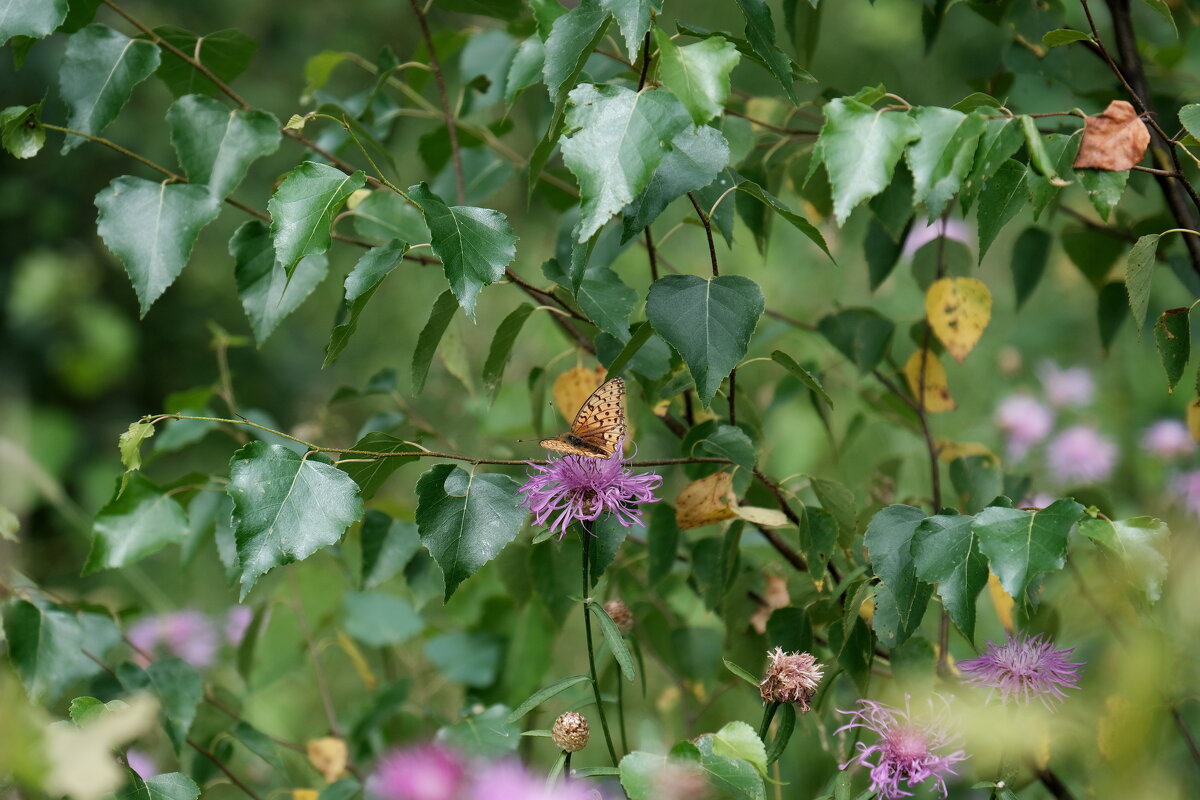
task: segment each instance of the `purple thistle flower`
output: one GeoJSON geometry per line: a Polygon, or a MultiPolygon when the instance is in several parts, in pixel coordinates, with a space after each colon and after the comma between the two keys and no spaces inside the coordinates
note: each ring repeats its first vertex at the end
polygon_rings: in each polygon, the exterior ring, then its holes
{"type": "Polygon", "coordinates": [[[167,655],[179,657],[199,670],[213,664],[219,645],[218,633],[212,621],[204,614],[193,609],[185,609],[180,611],[152,616],[140,620],[130,628],[128,634],[130,642],[139,650],[152,656],[167,655]]]}
{"type": "Polygon", "coordinates": [[[479,771],[466,794],[469,800],[591,800],[596,797],[590,785],[580,780],[560,780],[553,786],[549,785],[544,777],[532,773],[517,761],[507,760],[488,765],[479,771]]]}
{"type": "Polygon", "coordinates": [[[838,708],[838,713],[850,716],[852,720],[834,732],[838,733],[853,728],[866,728],[880,737],[875,744],[856,743],[856,754],[839,768],[844,770],[854,762],[869,770],[872,790],[885,800],[913,796],[899,786],[902,780],[909,789],[931,778],[944,797],[948,794],[944,777],[957,774],[952,766],[968,758],[961,748],[948,753],[937,752],[955,746],[956,740],[946,733],[944,715],[936,715],[924,720],[914,720],[907,707],[904,711],[872,700],[860,699],[860,709],[845,711],[838,708]]]}
{"type": "Polygon", "coordinates": [[[1053,710],[1055,705],[1065,700],[1066,696],[1062,690],[1078,688],[1078,671],[1083,663],[1067,661],[1074,649],[1055,649],[1051,640],[1041,634],[1030,637],[1018,632],[1001,646],[990,642],[978,658],[961,661],[958,666],[967,676],[967,682],[990,689],[989,698],[999,690],[1003,703],[1013,699],[1027,703],[1036,696],[1047,709],[1053,710]]]}
{"type": "Polygon", "coordinates": [[[240,645],[253,619],[254,612],[251,607],[243,605],[234,605],[227,611],[224,629],[226,639],[231,646],[236,648],[240,645]]]}
{"type": "Polygon", "coordinates": [[[641,524],[642,514],[640,505],[659,501],[653,492],[662,484],[662,476],[652,472],[634,474],[623,457],[623,442],[609,458],[603,459],[568,455],[556,459],[552,457],[547,465],[529,464],[536,471],[519,490],[524,496],[520,504],[532,512],[535,526],[548,524],[552,532],[557,531],[561,540],[572,522],[594,521],[606,512],[612,513],[623,527],[641,524]]]}
{"type": "Polygon", "coordinates": [[[456,800],[465,782],[467,768],[456,753],[436,744],[425,744],[394,751],[383,758],[370,781],[371,793],[387,800],[456,800]]]}

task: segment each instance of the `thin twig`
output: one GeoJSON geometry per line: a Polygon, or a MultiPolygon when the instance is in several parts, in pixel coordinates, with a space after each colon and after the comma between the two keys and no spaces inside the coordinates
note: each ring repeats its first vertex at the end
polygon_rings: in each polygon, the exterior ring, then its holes
{"type": "Polygon", "coordinates": [[[253,800],[260,800],[259,796],[251,789],[214,754],[202,746],[192,738],[188,737],[184,741],[198,753],[203,756],[216,766],[234,785],[253,800]]]}
{"type": "Polygon", "coordinates": [[[719,269],[713,234],[709,218],[699,204],[693,192],[688,192],[687,195],[699,217],[704,227],[706,233],[710,256],[711,270],[713,277],[719,276],[719,269]]]}
{"type": "Polygon", "coordinates": [[[294,569],[288,569],[288,577],[292,592],[292,602],[303,637],[312,662],[319,693],[330,732],[340,738],[344,738],[333,704],[331,695],[309,623],[303,607],[299,584],[295,576],[294,569]]]}
{"type": "Polygon", "coordinates": [[[429,64],[433,72],[448,130],[455,181],[457,204],[462,205],[466,204],[465,182],[455,116],[452,112],[443,71],[437,56],[432,36],[419,0],[410,0],[411,6],[416,16],[429,57],[429,64]]]}
{"type": "Polygon", "coordinates": [[[644,37],[642,51],[642,65],[637,90],[640,93],[645,86],[648,74],[649,65],[651,60],[650,48],[651,44],[651,34],[648,30],[644,37]]]}
{"type": "Polygon", "coordinates": [[[649,224],[644,230],[645,247],[647,251],[651,277],[652,281],[658,281],[659,275],[656,251],[651,232],[651,226],[649,224]]]}

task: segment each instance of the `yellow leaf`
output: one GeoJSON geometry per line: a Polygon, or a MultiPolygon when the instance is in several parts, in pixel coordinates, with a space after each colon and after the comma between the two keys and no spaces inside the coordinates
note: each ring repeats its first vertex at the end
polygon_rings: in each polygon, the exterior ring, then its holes
{"type": "Polygon", "coordinates": [[[571,423],[581,406],[602,383],[605,372],[603,368],[590,369],[583,367],[576,367],[559,375],[552,386],[552,392],[556,406],[567,423],[571,423]]]}
{"type": "Polygon", "coordinates": [[[346,744],[342,739],[335,737],[324,737],[317,739],[309,740],[306,744],[307,756],[312,766],[320,772],[328,783],[338,779],[344,772],[348,761],[348,749],[346,744]]]}
{"type": "Polygon", "coordinates": [[[869,624],[872,622],[875,609],[875,602],[873,597],[867,597],[861,604],[857,612],[859,617],[869,624]]]}
{"type": "Polygon", "coordinates": [[[926,296],[926,314],[933,331],[951,355],[961,364],[979,340],[990,319],[992,298],[985,284],[977,279],[956,277],[939,279],[930,286],[926,296]]]}
{"type": "Polygon", "coordinates": [[[732,478],[730,473],[722,471],[690,483],[681,491],[676,500],[676,522],[682,530],[697,528],[737,516],[735,509],[736,501],[732,487],[732,478]]]}
{"type": "Polygon", "coordinates": [[[1189,406],[1187,410],[1186,420],[1188,428],[1194,441],[1200,443],[1200,397],[1196,397],[1189,406]]]}
{"type": "Polygon", "coordinates": [[[319,796],[319,791],[311,789],[300,788],[291,790],[292,800],[316,800],[319,796]]]}
{"type": "Polygon", "coordinates": [[[1010,633],[1014,630],[1013,615],[1014,601],[1010,595],[1003,589],[997,576],[989,570],[988,588],[997,616],[1005,630],[1010,633]]]}
{"type": "Polygon", "coordinates": [[[920,397],[922,406],[929,412],[934,413],[955,410],[956,404],[949,391],[947,374],[936,354],[927,350],[917,350],[909,358],[904,369],[906,378],[913,397],[920,397]],[[924,366],[924,378],[922,384],[922,362],[924,366]]]}
{"type": "Polygon", "coordinates": [[[782,511],[777,509],[749,506],[735,505],[733,509],[736,516],[754,525],[774,528],[787,526],[789,521],[782,511]]]}
{"type": "Polygon", "coordinates": [[[378,685],[378,679],[370,668],[369,664],[353,640],[340,629],[337,634],[339,645],[351,661],[364,685],[368,691],[374,691],[378,685]]]}
{"type": "Polygon", "coordinates": [[[1000,464],[1000,459],[987,447],[981,443],[971,442],[956,442],[939,437],[935,440],[935,444],[938,449],[939,458],[948,463],[958,458],[979,455],[990,457],[994,463],[1000,464]]]}

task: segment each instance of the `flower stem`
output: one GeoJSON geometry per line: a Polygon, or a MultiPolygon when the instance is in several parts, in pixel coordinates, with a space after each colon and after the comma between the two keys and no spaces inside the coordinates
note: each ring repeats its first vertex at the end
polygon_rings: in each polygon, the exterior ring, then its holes
{"type": "Polygon", "coordinates": [[[623,677],[618,669],[615,674],[616,684],[618,723],[623,753],[629,753],[623,698],[623,677]]]}
{"type": "Polygon", "coordinates": [[[581,530],[582,546],[582,582],[584,623],[591,682],[597,710],[608,751],[614,767],[618,766],[619,762],[610,732],[601,696],[595,660],[590,611],[587,602],[590,595],[590,567],[591,535],[587,530],[581,530]]]}
{"type": "Polygon", "coordinates": [[[772,701],[765,705],[758,733],[759,739],[765,742],[766,737],[771,723],[780,705],[779,701],[772,701]]]}

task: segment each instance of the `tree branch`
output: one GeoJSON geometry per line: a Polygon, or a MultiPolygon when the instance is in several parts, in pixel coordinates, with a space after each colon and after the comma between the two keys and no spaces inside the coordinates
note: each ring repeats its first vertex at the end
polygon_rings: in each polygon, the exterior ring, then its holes
{"type": "Polygon", "coordinates": [[[428,52],[430,64],[435,79],[444,116],[446,120],[451,150],[451,156],[454,170],[457,205],[465,205],[466,201],[464,175],[455,116],[452,112],[443,71],[437,57],[432,36],[419,0],[410,0],[411,6],[416,17],[428,52]]]}

